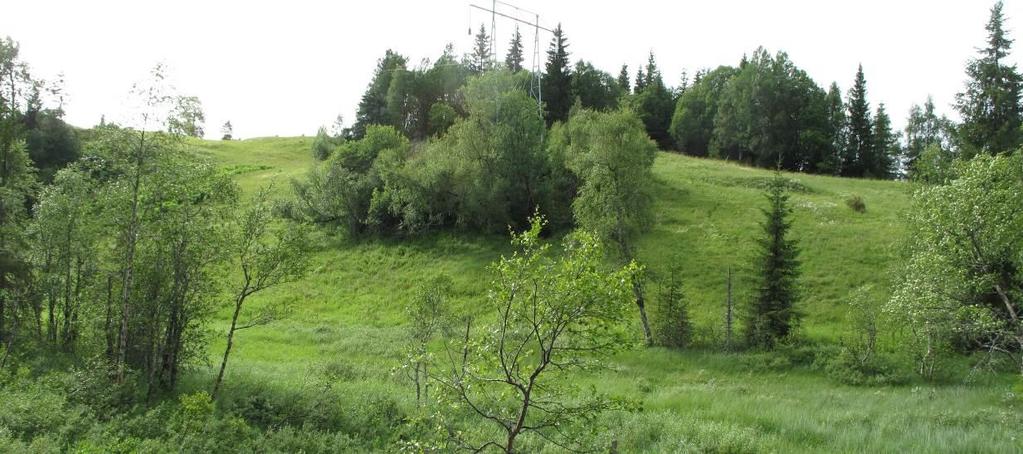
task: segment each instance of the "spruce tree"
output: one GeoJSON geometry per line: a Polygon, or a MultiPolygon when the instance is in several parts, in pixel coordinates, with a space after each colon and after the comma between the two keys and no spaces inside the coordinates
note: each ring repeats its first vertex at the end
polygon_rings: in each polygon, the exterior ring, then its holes
{"type": "Polygon", "coordinates": [[[365,134],[367,127],[374,124],[391,125],[396,124],[396,117],[388,109],[388,95],[395,74],[405,70],[407,58],[391,50],[387,50],[384,57],[379,60],[372,80],[362,97],[358,106],[355,123],[352,128],[352,134],[354,138],[361,139],[365,134]]]}
{"type": "Polygon", "coordinates": [[[569,64],[568,42],[559,23],[553,33],[553,38],[548,52],[543,85],[543,98],[546,103],[548,124],[567,120],[569,112],[574,101],[571,85],[572,80],[569,64]]]}
{"type": "Polygon", "coordinates": [[[797,282],[799,271],[798,250],[794,241],[788,237],[791,226],[790,218],[791,213],[786,192],[786,181],[779,172],[773,179],[767,192],[770,209],[764,210],[765,221],[762,225],[764,237],[759,241],[761,249],[759,260],[759,283],[756,296],[747,314],[746,327],[746,340],[750,346],[762,348],[771,348],[779,341],[792,333],[801,315],[795,306],[798,299],[797,282]]]}
{"type": "Polygon", "coordinates": [[[644,85],[648,86],[652,85],[656,81],[663,81],[660,71],[656,63],[655,57],[652,51],[648,55],[648,61],[645,69],[645,74],[644,85]]]}
{"type": "Polygon", "coordinates": [[[633,93],[639,93],[645,88],[646,84],[646,77],[644,73],[642,66],[637,71],[635,78],[635,83],[633,93]]]}
{"type": "Polygon", "coordinates": [[[652,51],[649,55],[643,78],[643,88],[637,91],[633,101],[634,108],[643,121],[649,136],[657,142],[659,147],[666,150],[674,148],[674,144],[669,131],[676,104],[674,95],[665,85],[660,71],[657,65],[652,51]]]}
{"type": "Polygon", "coordinates": [[[871,120],[869,104],[866,98],[867,90],[862,65],[859,65],[853,86],[849,93],[847,105],[848,113],[848,130],[846,146],[842,158],[842,176],[862,176],[874,170],[870,166],[875,160],[873,156],[872,120],[871,120]]]}
{"type": "Polygon", "coordinates": [[[988,34],[987,46],[980,51],[980,56],[970,61],[966,69],[968,78],[965,91],[956,95],[956,107],[963,119],[959,129],[961,145],[966,153],[988,152],[992,154],[1013,152],[1021,143],[1021,77],[1015,66],[1007,61],[1013,43],[1004,30],[1003,4],[1000,0],[992,7],[989,21],[986,27],[988,34]]]}
{"type": "Polygon", "coordinates": [[[688,308],[681,276],[681,269],[679,265],[680,258],[675,258],[662,285],[658,300],[659,306],[659,320],[657,332],[658,342],[665,347],[682,348],[689,346],[692,336],[692,323],[688,312],[688,308]]]}
{"type": "Polygon", "coordinates": [[[510,47],[506,56],[505,64],[507,69],[512,72],[518,72],[524,70],[522,65],[524,60],[523,52],[522,37],[517,26],[516,26],[514,35],[511,42],[510,47]]]}
{"type": "Polygon", "coordinates": [[[623,94],[629,94],[631,90],[630,76],[628,70],[628,64],[623,64],[620,72],[617,78],[617,82],[621,88],[623,94]]]}
{"type": "Polygon", "coordinates": [[[841,92],[837,84],[833,82],[827,94],[826,104],[831,144],[830,154],[824,157],[817,165],[819,172],[837,175],[841,174],[843,161],[842,156],[846,146],[847,124],[846,109],[843,101],[841,92]]]}
{"type": "Polygon", "coordinates": [[[484,25],[482,23],[478,32],[475,37],[473,50],[468,59],[468,67],[471,73],[478,75],[489,69],[491,64],[491,38],[487,33],[484,25]]]}
{"type": "Polygon", "coordinates": [[[887,179],[892,178],[898,173],[898,160],[901,154],[901,150],[898,137],[892,129],[890,118],[886,112],[884,104],[880,103],[876,112],[873,131],[873,139],[874,161],[871,167],[872,173],[868,177],[887,179]]]}
{"type": "Polygon", "coordinates": [[[686,91],[690,85],[689,82],[689,76],[687,71],[683,70],[680,78],[678,87],[674,91],[675,98],[676,100],[682,96],[686,91]]]}

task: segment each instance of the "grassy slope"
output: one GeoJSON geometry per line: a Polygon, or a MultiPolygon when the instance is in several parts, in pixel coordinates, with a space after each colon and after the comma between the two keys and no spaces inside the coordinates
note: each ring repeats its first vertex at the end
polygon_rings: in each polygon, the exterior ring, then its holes
{"type": "MultiPolygon", "coordinates": [[[[1021,421],[1018,411],[1003,401],[1008,379],[995,377],[982,386],[847,388],[810,371],[755,372],[731,355],[697,352],[679,353],[656,349],[638,349],[620,355],[615,371],[581,379],[604,390],[641,400],[645,411],[612,417],[614,430],[603,435],[618,438],[626,451],[720,450],[725,451],[905,451],[1007,451],[1023,449],[1013,430],[1021,421]]],[[[319,234],[313,270],[306,279],[254,297],[253,303],[286,297],[295,303],[295,313],[285,321],[240,333],[226,383],[255,382],[284,386],[311,387],[324,367],[339,365],[349,371],[347,389],[390,394],[408,400],[411,391],[390,374],[400,359],[402,307],[418,280],[444,273],[455,279],[459,304],[472,309],[489,279],[485,266],[509,250],[505,237],[435,233],[414,241],[376,240],[353,242],[319,234]]],[[[721,331],[726,268],[734,267],[736,299],[744,302],[752,288],[750,263],[764,199],[759,185],[772,173],[719,162],[661,153],[655,164],[658,225],[640,241],[640,256],[655,276],[675,255],[681,259],[695,319],[703,331],[721,331]]],[[[901,183],[843,179],[789,174],[801,190],[793,192],[794,232],[803,249],[805,332],[812,338],[834,340],[843,337],[844,299],[852,288],[871,283],[879,299],[887,296],[887,277],[902,230],[901,214],[908,204],[908,186],[901,183]],[[852,193],[864,197],[867,213],[855,213],[844,204],[852,193]]],[[[269,138],[230,142],[196,142],[198,149],[238,172],[238,182],[247,191],[274,181],[282,195],[288,191],[287,179],[301,175],[312,162],[308,138],[269,138]]],[[[214,329],[225,325],[226,310],[214,329]]]]}

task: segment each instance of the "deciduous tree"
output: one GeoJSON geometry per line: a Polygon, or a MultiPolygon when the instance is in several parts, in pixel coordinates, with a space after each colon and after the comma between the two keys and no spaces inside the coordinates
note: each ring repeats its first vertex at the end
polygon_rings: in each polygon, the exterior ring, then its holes
{"type": "Polygon", "coordinates": [[[611,270],[605,270],[600,242],[592,235],[581,232],[566,240],[565,253],[556,258],[539,238],[543,220],[534,217],[530,230],[514,236],[513,242],[519,249],[513,256],[503,258],[493,266],[496,276],[489,293],[483,323],[466,322],[461,341],[448,349],[450,365],[446,374],[439,377],[452,411],[465,412],[485,428],[480,431],[449,430],[454,446],[479,451],[496,448],[508,453],[531,450],[522,444],[545,442],[568,449],[590,448],[576,430],[599,430],[592,422],[600,412],[619,407],[618,403],[592,390],[582,393],[571,384],[571,374],[581,369],[599,367],[599,359],[623,345],[622,323],[628,303],[629,283],[637,268],[634,264],[611,270]]]}

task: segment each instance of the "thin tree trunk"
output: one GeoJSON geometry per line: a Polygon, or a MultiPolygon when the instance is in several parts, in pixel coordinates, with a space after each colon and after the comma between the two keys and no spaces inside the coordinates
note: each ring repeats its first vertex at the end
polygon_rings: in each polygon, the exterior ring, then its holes
{"type": "MultiPolygon", "coordinates": [[[[0,344],[5,338],[5,312],[6,304],[5,292],[0,292],[0,344]]],[[[3,289],[5,284],[3,277],[3,271],[0,271],[0,289],[3,289]]]]}
{"type": "Polygon", "coordinates": [[[128,334],[128,327],[130,311],[130,290],[132,285],[134,260],[138,228],[138,210],[143,158],[145,150],[145,129],[140,132],[139,147],[137,151],[131,208],[131,212],[127,229],[127,247],[124,266],[122,273],[122,290],[121,294],[122,308],[118,355],[117,382],[122,384],[124,380],[128,334]]]}
{"type": "Polygon", "coordinates": [[[647,346],[653,346],[653,341],[652,333],[645,308],[645,298],[639,276],[633,276],[633,291],[635,299],[635,302],[638,307],[644,332],[645,340],[647,346]]]}
{"type": "Polygon", "coordinates": [[[215,400],[218,394],[223,378],[225,372],[226,366],[233,344],[233,337],[235,333],[237,325],[237,321],[245,298],[245,292],[244,291],[236,298],[235,308],[232,316],[231,325],[229,329],[225,350],[217,377],[212,392],[212,398],[215,400]]]}
{"type": "Polygon", "coordinates": [[[1014,307],[1009,299],[1007,294],[1000,284],[996,283],[993,287],[1006,308],[1011,320],[1012,324],[1015,329],[1014,337],[1020,348],[1019,356],[1017,360],[1021,375],[1023,375],[1023,327],[1016,311],[1014,307]]]}
{"type": "Polygon", "coordinates": [[[108,359],[112,359],[114,351],[114,338],[112,330],[112,287],[113,275],[107,274],[107,286],[106,309],[104,331],[106,342],[106,355],[108,359]]]}
{"type": "Polygon", "coordinates": [[[66,347],[66,341],[70,328],[70,316],[72,301],[72,284],[71,273],[72,269],[71,248],[71,241],[72,231],[70,227],[66,230],[64,284],[64,301],[62,325],[63,329],[60,337],[62,342],[66,347]]]}

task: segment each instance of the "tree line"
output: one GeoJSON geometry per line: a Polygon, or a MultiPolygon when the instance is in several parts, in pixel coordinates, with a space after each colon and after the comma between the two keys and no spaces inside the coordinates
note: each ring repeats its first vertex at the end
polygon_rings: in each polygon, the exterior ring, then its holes
{"type": "MultiPolygon", "coordinates": [[[[934,179],[952,160],[1013,149],[1020,145],[1020,74],[1007,60],[1013,41],[1005,35],[1000,4],[995,4],[988,27],[989,37],[979,55],[967,64],[965,89],[956,95],[955,107],[963,119],[959,125],[937,115],[932,100],[911,108],[904,131],[896,131],[883,101],[872,107],[864,68],[860,64],[846,93],[834,82],[824,89],[783,52],[772,53],[761,47],[735,65],[697,70],[691,79],[684,71],[677,86],[668,87],[653,55],[632,75],[625,64],[616,77],[581,59],[572,65],[568,40],[562,26],[555,27],[540,81],[543,102],[542,111],[547,126],[567,120],[573,105],[604,112],[626,106],[640,117],[647,132],[660,149],[736,161],[760,167],[849,177],[934,179]]],[[[369,124],[392,125],[414,142],[441,134],[458,118],[469,115],[458,91],[471,77],[497,68],[516,73],[524,71],[522,37],[516,30],[502,63],[490,53],[492,39],[481,25],[471,52],[459,59],[449,45],[435,63],[425,61],[418,67],[409,69],[407,58],[389,50],[379,62],[373,79],[362,98],[354,125],[333,135],[334,142],[347,138],[362,138],[369,124]]],[[[327,145],[331,138],[322,129],[320,141],[327,145]]]]}

